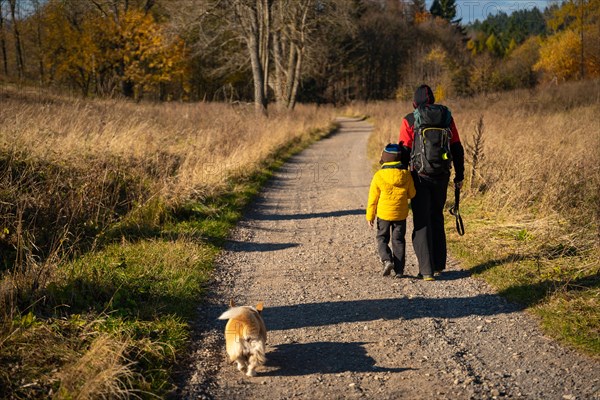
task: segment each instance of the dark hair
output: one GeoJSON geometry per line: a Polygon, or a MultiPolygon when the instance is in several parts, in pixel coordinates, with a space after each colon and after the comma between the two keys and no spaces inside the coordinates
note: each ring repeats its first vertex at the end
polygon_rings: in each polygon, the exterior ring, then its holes
{"type": "Polygon", "coordinates": [[[413,101],[413,107],[416,108],[419,106],[426,104],[435,104],[435,98],[433,93],[431,89],[428,85],[423,84],[417,88],[414,94],[413,101]]]}

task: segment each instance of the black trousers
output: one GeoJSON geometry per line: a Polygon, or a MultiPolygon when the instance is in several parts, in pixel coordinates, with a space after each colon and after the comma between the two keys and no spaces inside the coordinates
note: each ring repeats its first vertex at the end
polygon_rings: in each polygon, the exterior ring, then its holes
{"type": "Polygon", "coordinates": [[[419,265],[419,272],[423,275],[431,275],[435,272],[445,269],[447,253],[443,213],[447,195],[449,179],[432,179],[421,177],[413,172],[413,177],[417,194],[411,201],[414,225],[412,236],[413,245],[419,265]]]}
{"type": "Polygon", "coordinates": [[[405,261],[405,244],[406,220],[398,221],[388,221],[377,218],[377,233],[376,238],[379,256],[382,262],[387,261],[393,261],[394,265],[394,271],[398,274],[404,273],[405,261]],[[391,240],[391,250],[389,244],[391,240]]]}

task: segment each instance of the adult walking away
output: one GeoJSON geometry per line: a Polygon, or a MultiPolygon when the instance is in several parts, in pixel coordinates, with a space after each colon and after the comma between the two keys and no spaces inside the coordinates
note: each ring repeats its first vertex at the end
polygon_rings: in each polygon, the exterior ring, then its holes
{"type": "Polygon", "coordinates": [[[420,85],[415,92],[413,102],[414,111],[403,118],[398,142],[402,143],[410,153],[411,170],[416,190],[416,195],[411,202],[414,226],[412,236],[413,245],[419,265],[419,277],[425,280],[435,280],[434,275],[438,275],[445,269],[447,254],[443,212],[453,163],[455,173],[454,180],[455,187],[461,189],[464,176],[464,150],[454,121],[448,108],[442,105],[435,104],[434,94],[428,85],[420,85]]]}

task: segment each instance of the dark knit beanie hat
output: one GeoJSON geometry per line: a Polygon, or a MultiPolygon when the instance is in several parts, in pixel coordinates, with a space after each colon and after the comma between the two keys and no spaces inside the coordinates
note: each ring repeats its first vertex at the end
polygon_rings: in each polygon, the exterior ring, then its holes
{"type": "Polygon", "coordinates": [[[416,89],[413,99],[413,107],[416,108],[419,106],[426,104],[435,104],[435,98],[431,88],[427,85],[423,84],[416,89]]]}
{"type": "Polygon", "coordinates": [[[383,164],[383,163],[399,161],[401,160],[401,149],[400,145],[396,144],[388,143],[382,152],[380,163],[383,164]]]}

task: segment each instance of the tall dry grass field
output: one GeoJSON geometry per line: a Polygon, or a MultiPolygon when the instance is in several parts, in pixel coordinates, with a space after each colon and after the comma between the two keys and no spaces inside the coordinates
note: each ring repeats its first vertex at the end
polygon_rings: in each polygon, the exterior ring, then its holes
{"type": "Polygon", "coordinates": [[[16,397],[46,396],[53,391],[63,397],[88,397],[86,387],[98,388],[93,397],[127,395],[128,388],[163,395],[168,389],[168,368],[160,365],[173,364],[173,354],[185,344],[186,322],[191,317],[216,252],[213,241],[222,239],[258,183],[253,178],[285,153],[291,144],[304,144],[332,128],[333,108],[299,105],[294,114],[272,111],[269,118],[255,115],[252,106],[199,103],[137,104],[113,100],[86,100],[56,96],[48,93],[3,88],[0,93],[0,364],[0,392],[16,397]],[[84,360],[97,357],[93,365],[84,360]]]}
{"type": "MultiPolygon", "coordinates": [[[[233,179],[248,177],[263,167],[264,160],[275,154],[284,144],[304,138],[313,130],[326,128],[332,121],[332,109],[300,106],[294,114],[275,114],[268,118],[257,116],[248,108],[214,103],[180,104],[136,104],[105,100],[87,101],[41,94],[4,90],[0,95],[0,176],[2,188],[0,192],[0,249],[23,249],[24,254],[14,254],[20,264],[36,247],[47,255],[86,234],[95,234],[134,209],[156,198],[171,206],[217,194],[233,179]]],[[[12,260],[3,260],[4,268],[12,260]]]]}
{"type": "MultiPolygon", "coordinates": [[[[514,299],[535,307],[550,331],[575,345],[596,354],[600,352],[600,193],[600,81],[588,81],[465,99],[440,101],[451,109],[466,150],[465,187],[461,209],[468,233],[460,239],[453,233],[453,224],[449,219],[448,230],[451,248],[475,273],[482,273],[502,292],[514,299]],[[476,128],[481,118],[483,125],[478,136],[476,128]]],[[[370,146],[375,157],[387,141],[397,142],[401,118],[413,109],[409,103],[386,103],[366,107],[364,112],[372,117],[376,127],[370,146]]]]}

